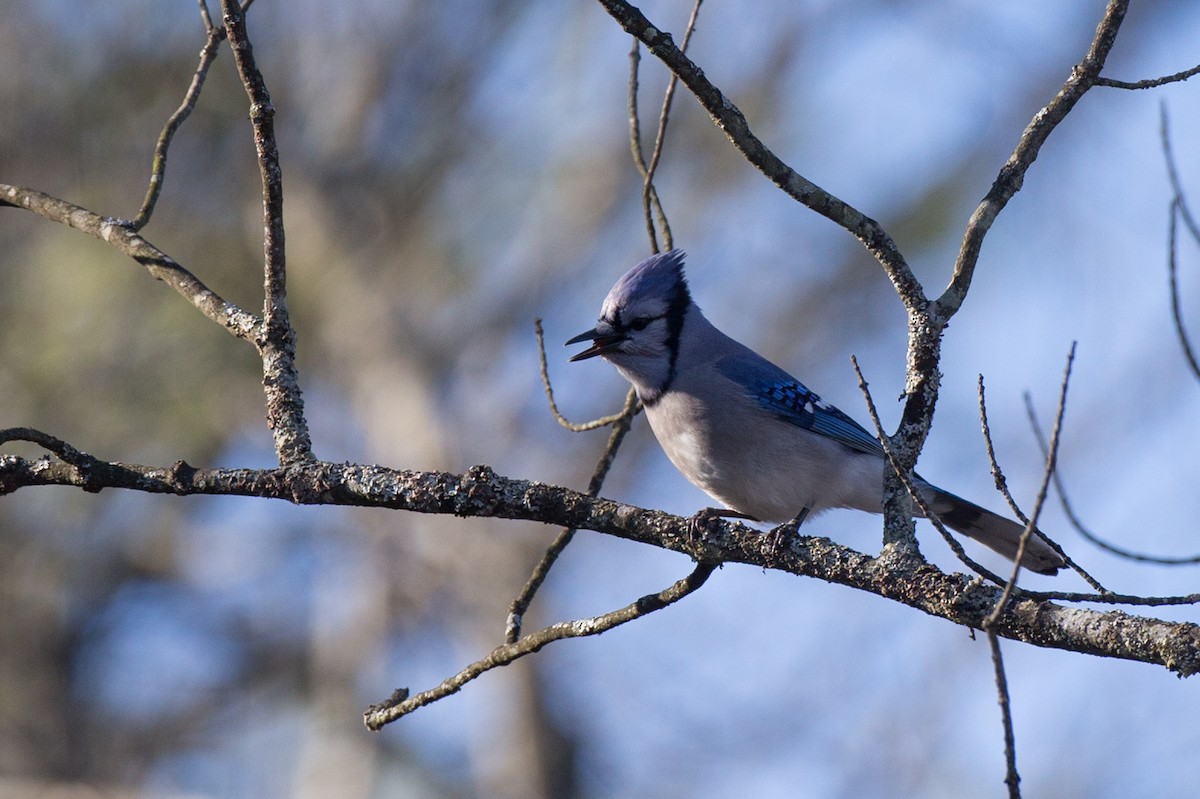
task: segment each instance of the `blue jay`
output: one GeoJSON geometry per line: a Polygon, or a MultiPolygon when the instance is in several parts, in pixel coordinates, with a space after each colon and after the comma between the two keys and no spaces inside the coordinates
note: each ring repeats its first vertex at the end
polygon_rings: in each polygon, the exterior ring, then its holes
{"type": "MultiPolygon", "coordinates": [[[[676,249],[647,258],[620,278],[606,297],[597,326],[567,341],[568,345],[590,340],[591,346],[569,359],[574,362],[601,355],[634,386],[656,438],[673,464],[695,485],[739,515],[765,522],[784,522],[832,508],[849,508],[881,513],[885,454],[878,438],[781,369],[712,326],[692,299],[683,270],[685,253],[676,249]]],[[[945,525],[1014,560],[1022,526],[914,477],[919,492],[945,525]]],[[[1053,574],[1065,564],[1063,558],[1035,535],[1028,540],[1022,566],[1043,574],[1053,574]]]]}

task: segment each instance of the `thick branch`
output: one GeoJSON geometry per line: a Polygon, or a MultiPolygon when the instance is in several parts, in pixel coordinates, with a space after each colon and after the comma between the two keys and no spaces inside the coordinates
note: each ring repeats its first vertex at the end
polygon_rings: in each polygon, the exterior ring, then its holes
{"type": "MultiPolygon", "coordinates": [[[[894,556],[874,558],[821,537],[794,536],[781,547],[772,537],[738,524],[714,523],[705,539],[694,537],[689,519],[590,496],[570,489],[503,477],[482,465],[463,474],[398,470],[372,465],[309,462],[273,469],[197,469],[181,461],[167,468],[105,462],[75,451],[70,464],[46,457],[34,460],[8,455],[0,456],[0,496],[34,484],[73,486],[92,491],[119,488],[178,495],[229,495],[274,498],[307,505],[353,505],[472,517],[518,519],[591,530],[683,553],[703,563],[736,562],[812,577],[870,592],[965,626],[979,629],[1000,598],[1000,589],[959,574],[947,574],[918,559],[894,556]]],[[[1060,605],[1016,596],[992,627],[997,635],[1041,646],[1162,665],[1184,677],[1200,671],[1200,629],[1198,625],[1060,605]]],[[[0,430],[0,444],[13,438],[0,430]]]]}

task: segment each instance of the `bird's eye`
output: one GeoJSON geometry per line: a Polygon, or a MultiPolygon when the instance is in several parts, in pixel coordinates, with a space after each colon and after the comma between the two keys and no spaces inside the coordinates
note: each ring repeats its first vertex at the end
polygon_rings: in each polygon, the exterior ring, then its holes
{"type": "Polygon", "coordinates": [[[654,319],[650,317],[637,317],[628,324],[629,328],[635,331],[640,331],[645,329],[654,319]]]}

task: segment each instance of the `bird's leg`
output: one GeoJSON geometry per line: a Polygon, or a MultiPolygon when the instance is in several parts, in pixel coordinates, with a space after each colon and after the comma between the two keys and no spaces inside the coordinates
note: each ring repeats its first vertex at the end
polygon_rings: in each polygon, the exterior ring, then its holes
{"type": "Polygon", "coordinates": [[[734,518],[752,521],[759,521],[756,517],[733,509],[708,507],[699,510],[690,518],[688,532],[690,543],[696,545],[707,537],[710,523],[719,518],[734,518]]]}
{"type": "Polygon", "coordinates": [[[789,539],[794,536],[809,514],[810,508],[804,507],[793,519],[777,526],[769,532],[768,553],[772,560],[777,561],[785,540],[789,539]]]}

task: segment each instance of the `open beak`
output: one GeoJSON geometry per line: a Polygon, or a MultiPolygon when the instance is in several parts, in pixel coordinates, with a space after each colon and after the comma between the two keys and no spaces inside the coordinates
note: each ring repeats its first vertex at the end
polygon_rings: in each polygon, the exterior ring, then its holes
{"type": "Polygon", "coordinates": [[[593,344],[583,351],[576,354],[569,359],[571,362],[580,361],[604,354],[613,350],[621,343],[626,340],[626,336],[615,332],[610,328],[603,330],[598,327],[580,334],[564,342],[566,346],[590,340],[593,344]]]}

